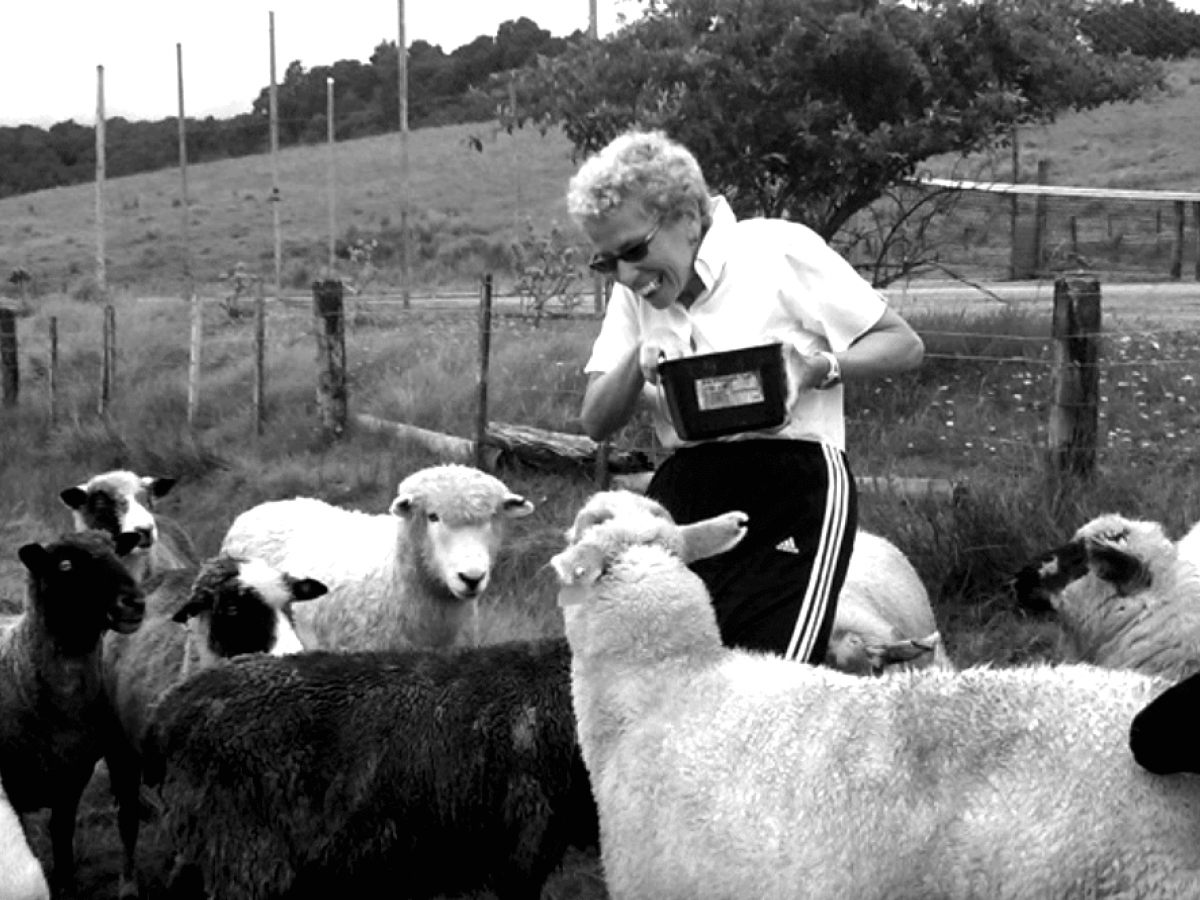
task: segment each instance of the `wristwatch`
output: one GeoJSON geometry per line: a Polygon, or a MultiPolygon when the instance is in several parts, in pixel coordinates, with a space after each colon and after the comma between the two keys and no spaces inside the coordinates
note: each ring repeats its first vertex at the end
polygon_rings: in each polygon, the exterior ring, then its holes
{"type": "Polygon", "coordinates": [[[817,386],[817,390],[825,390],[833,387],[841,383],[841,374],[840,365],[836,356],[831,352],[820,350],[816,353],[827,360],[829,364],[829,368],[824,378],[817,386]]]}

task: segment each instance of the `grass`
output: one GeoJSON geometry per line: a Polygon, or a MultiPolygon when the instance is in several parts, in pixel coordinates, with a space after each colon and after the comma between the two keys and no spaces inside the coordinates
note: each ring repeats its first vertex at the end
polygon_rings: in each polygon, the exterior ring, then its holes
{"type": "MultiPolygon", "coordinates": [[[[22,402],[0,412],[0,608],[19,609],[24,577],[15,549],[70,527],[58,492],[99,471],[119,466],[180,479],[161,509],[187,527],[202,554],[213,554],[234,515],[260,501],[304,494],[362,510],[383,511],[405,474],[440,460],[417,446],[357,429],[335,442],[316,428],[311,321],[298,306],[269,306],[265,430],[258,436],[251,417],[253,324],[229,319],[214,302],[205,305],[203,375],[196,425],[186,423],[189,314],[186,304],[153,296],[177,293],[182,254],[175,173],[158,173],[113,183],[110,254],[118,332],[117,383],[108,416],[97,415],[101,307],[87,299],[92,250],[89,189],[77,187],[0,201],[0,266],[28,264],[46,289],[19,321],[22,402]],[[52,317],[59,333],[57,422],[50,423],[47,395],[52,317]]],[[[857,473],[950,479],[964,487],[956,502],[886,493],[862,495],[862,525],[893,540],[908,554],[929,589],[949,652],[959,664],[1010,665],[1058,657],[1056,626],[1015,612],[1007,583],[1016,568],[1102,511],[1161,521],[1176,535],[1200,517],[1195,436],[1200,426],[1200,396],[1195,379],[1200,342],[1193,332],[1149,323],[1108,322],[1104,341],[1097,471],[1087,482],[1054,475],[1043,464],[1052,373],[1048,317],[1015,307],[988,316],[915,313],[910,318],[927,342],[927,363],[914,375],[849,386],[847,402],[850,455],[857,473]]],[[[422,285],[470,287],[519,217],[560,217],[562,187],[572,168],[565,140],[529,132],[496,135],[482,156],[464,147],[464,128],[413,133],[414,206],[428,248],[418,266],[422,285]]],[[[476,311],[416,302],[409,311],[351,302],[346,336],[352,410],[470,438],[475,431],[478,352],[476,311]]],[[[546,566],[574,512],[595,487],[586,476],[514,466],[498,474],[537,504],[536,514],[515,524],[481,621],[486,641],[561,633],[553,581],[546,566]]],[[[499,318],[490,337],[489,418],[574,433],[583,382],[580,366],[598,326],[591,318],[554,319],[535,329],[527,319],[499,318]]],[[[267,274],[272,260],[269,162],[263,158],[195,166],[191,172],[194,269],[210,299],[224,290],[217,276],[241,259],[267,274]]],[[[287,276],[298,285],[320,275],[326,215],[322,150],[310,147],[281,153],[287,276]]],[[[346,143],[340,207],[360,233],[383,233],[398,226],[393,143],[383,138],[346,143]]],[[[80,820],[81,897],[113,898],[118,854],[114,820],[102,770],[90,788],[80,820]]],[[[598,900],[605,895],[593,853],[574,854],[546,891],[551,900],[598,900]]],[[[1120,116],[1163,115],[1163,108],[1145,105],[1089,115],[1099,143],[1105,127],[1159,138],[1120,116]]],[[[1178,181],[1162,187],[1187,187],[1196,165],[1178,156],[1178,181]]],[[[648,450],[645,429],[631,427],[622,442],[648,450]]],[[[1059,127],[1082,128],[1082,119],[1066,116],[1059,127]]],[[[1159,154],[1154,164],[1165,169],[1174,157],[1159,154]]]]}

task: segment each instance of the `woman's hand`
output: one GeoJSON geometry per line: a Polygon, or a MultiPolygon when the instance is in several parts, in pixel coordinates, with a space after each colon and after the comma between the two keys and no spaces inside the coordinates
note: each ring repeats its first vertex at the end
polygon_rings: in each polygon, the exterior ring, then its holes
{"type": "Polygon", "coordinates": [[[687,355],[688,348],[682,340],[669,331],[660,329],[649,334],[643,340],[639,349],[638,364],[645,381],[656,386],[659,382],[659,364],[664,361],[680,358],[687,355]]]}

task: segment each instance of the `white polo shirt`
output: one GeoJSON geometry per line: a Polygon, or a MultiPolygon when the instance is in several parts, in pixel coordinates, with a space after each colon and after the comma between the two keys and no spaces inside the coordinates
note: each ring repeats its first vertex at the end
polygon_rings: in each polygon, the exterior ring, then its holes
{"type": "MultiPolygon", "coordinates": [[[[689,310],[674,302],[667,310],[657,310],[621,284],[614,284],[600,332],[584,370],[589,373],[608,371],[647,334],[667,329],[696,354],[733,350],[779,341],[792,343],[804,354],[820,349],[842,352],[879,321],[887,306],[883,297],[816,233],[805,226],[779,219],[754,218],[738,221],[724,197],[713,200],[713,221],[699,248],[694,268],[706,287],[689,310]]],[[[732,435],[719,440],[738,440],[750,437],[811,440],[845,449],[843,390],[840,385],[825,391],[803,391],[789,413],[789,420],[779,432],[732,435]]],[[[674,448],[686,445],[673,428],[662,387],[646,384],[642,399],[652,405],[657,436],[665,447],[674,448]]]]}

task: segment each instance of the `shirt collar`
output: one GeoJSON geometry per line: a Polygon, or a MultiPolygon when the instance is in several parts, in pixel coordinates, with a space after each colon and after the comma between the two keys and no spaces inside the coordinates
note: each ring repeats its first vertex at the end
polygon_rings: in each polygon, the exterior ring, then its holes
{"type": "Polygon", "coordinates": [[[706,291],[710,291],[722,275],[725,265],[726,255],[725,248],[728,242],[729,235],[737,221],[735,214],[723,196],[711,197],[710,209],[712,221],[698,249],[694,264],[695,271],[704,283],[706,291]]]}

